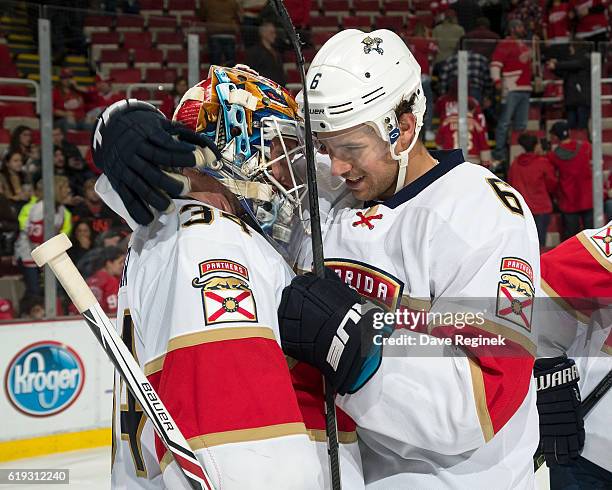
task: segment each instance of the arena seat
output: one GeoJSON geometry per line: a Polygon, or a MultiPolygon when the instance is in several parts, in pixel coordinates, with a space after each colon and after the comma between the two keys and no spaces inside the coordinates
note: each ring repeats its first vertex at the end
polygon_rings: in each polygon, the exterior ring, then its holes
{"type": "Polygon", "coordinates": [[[174,83],[178,75],[176,69],[168,68],[146,68],[144,80],[149,83],[174,83]]]}
{"type": "Polygon", "coordinates": [[[94,32],[99,32],[110,31],[113,27],[114,21],[114,17],[109,15],[92,15],[86,17],[84,21],[84,27],[83,29],[86,36],[88,36],[94,32]]]}
{"type": "Polygon", "coordinates": [[[150,32],[175,32],[177,28],[178,20],[175,16],[167,15],[163,17],[152,17],[148,18],[147,23],[148,28],[150,32]]]}
{"type": "Polygon", "coordinates": [[[348,16],[341,19],[343,28],[347,29],[351,29],[370,30],[372,25],[371,17],[367,16],[348,16]]]}
{"type": "Polygon", "coordinates": [[[98,61],[103,71],[107,71],[108,69],[121,68],[127,68],[129,64],[130,60],[129,52],[124,50],[116,50],[102,50],[98,61]]]}
{"type": "Polygon", "coordinates": [[[123,35],[123,45],[124,49],[130,50],[137,49],[148,49],[152,48],[153,44],[153,40],[151,32],[125,32],[123,35]]]}
{"type": "Polygon", "coordinates": [[[136,15],[123,15],[117,17],[116,30],[122,32],[127,32],[131,31],[136,32],[143,32],[145,25],[144,17],[136,15]]]}
{"type": "Polygon", "coordinates": [[[396,32],[401,31],[404,27],[404,21],[403,17],[399,16],[394,16],[390,17],[386,16],[380,16],[375,19],[375,25],[376,29],[388,29],[396,32]]]}

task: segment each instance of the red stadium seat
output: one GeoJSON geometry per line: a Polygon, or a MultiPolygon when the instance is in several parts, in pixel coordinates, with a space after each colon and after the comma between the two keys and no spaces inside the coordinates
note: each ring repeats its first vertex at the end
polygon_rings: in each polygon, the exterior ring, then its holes
{"type": "Polygon", "coordinates": [[[362,13],[368,13],[372,14],[380,12],[380,4],[378,0],[353,0],[353,10],[359,15],[362,13]]]}
{"type": "Polygon", "coordinates": [[[78,146],[87,145],[91,143],[91,131],[67,131],[66,135],[66,139],[68,142],[78,146]]]}
{"type": "Polygon", "coordinates": [[[370,29],[372,24],[371,20],[369,16],[350,16],[342,18],[342,26],[346,29],[352,28],[359,29],[370,29]]]}
{"type": "Polygon", "coordinates": [[[161,65],[164,59],[163,52],[159,50],[155,49],[145,48],[138,48],[133,50],[133,60],[135,65],[151,64],[155,64],[161,65]]]}
{"type": "Polygon", "coordinates": [[[177,49],[183,46],[185,42],[185,35],[181,33],[173,32],[158,32],[155,37],[155,41],[158,48],[165,47],[174,47],[171,49],[177,49]]]}
{"type": "Polygon", "coordinates": [[[6,144],[10,143],[11,137],[11,132],[3,128],[0,128],[0,144],[6,144]]]}
{"type": "Polygon", "coordinates": [[[9,47],[5,44],[0,44],[0,63],[13,63],[9,47]]]}
{"type": "Polygon", "coordinates": [[[404,22],[403,17],[399,16],[394,16],[390,17],[384,16],[380,16],[376,18],[375,25],[376,29],[388,29],[397,32],[402,30],[404,26],[404,22]]]}
{"type": "Polygon", "coordinates": [[[350,10],[349,1],[347,0],[328,0],[323,2],[322,7],[323,11],[328,12],[347,12],[350,10]]]}
{"type": "Polygon", "coordinates": [[[327,31],[323,31],[321,32],[313,32],[312,37],[312,41],[314,45],[319,47],[325,43],[328,40],[336,33],[334,32],[327,31]]]}
{"type": "Polygon", "coordinates": [[[84,21],[84,30],[86,34],[103,31],[110,31],[113,26],[114,18],[109,15],[93,15],[91,16],[87,16],[84,21]]]}
{"type": "Polygon", "coordinates": [[[169,68],[146,68],[146,74],[144,78],[148,83],[173,83],[177,77],[177,73],[175,69],[169,68]]]}
{"type": "Polygon", "coordinates": [[[163,13],[163,0],[140,0],[140,13],[145,16],[159,15],[160,17],[163,13]]]}
{"type": "Polygon", "coordinates": [[[410,5],[409,0],[394,0],[388,1],[383,3],[383,10],[389,15],[406,15],[410,9],[410,5]]]}
{"type": "Polygon", "coordinates": [[[187,65],[188,61],[187,51],[182,49],[178,50],[168,50],[166,53],[166,61],[169,67],[170,66],[183,65],[187,65]]]}
{"type": "Polygon", "coordinates": [[[33,103],[13,102],[5,102],[0,104],[0,118],[15,116],[32,117],[36,117],[35,108],[33,103]]]}
{"type": "Polygon", "coordinates": [[[123,45],[124,49],[148,49],[152,47],[152,34],[149,32],[125,32],[123,35],[123,45]]]}
{"type": "Polygon", "coordinates": [[[0,64],[0,77],[13,78],[20,78],[20,76],[19,72],[17,68],[14,64],[10,63],[11,64],[0,64]]]}
{"type": "Polygon", "coordinates": [[[311,17],[311,27],[313,31],[324,30],[332,30],[337,31],[339,24],[338,17],[334,15],[326,15],[324,16],[317,16],[311,17]]]}
{"type": "Polygon", "coordinates": [[[129,52],[122,50],[103,50],[100,54],[99,62],[111,66],[119,67],[122,64],[125,68],[130,61],[129,56],[129,52]]]}
{"type": "Polygon", "coordinates": [[[177,25],[177,19],[173,16],[168,15],[163,17],[150,17],[147,22],[148,28],[151,32],[172,32],[176,31],[177,25]]]}
{"type": "Polygon", "coordinates": [[[612,142],[612,129],[603,129],[602,132],[602,142],[607,143],[608,143],[612,142]]]}
{"type": "Polygon", "coordinates": [[[570,134],[571,138],[582,141],[589,141],[589,131],[585,129],[570,129],[570,134]]]}
{"type": "Polygon", "coordinates": [[[114,83],[119,85],[123,84],[124,85],[134,83],[139,83],[141,80],[141,70],[134,68],[127,69],[113,69],[110,73],[110,77],[114,79],[114,83]]]}
{"type": "Polygon", "coordinates": [[[612,103],[610,102],[606,103],[603,103],[602,106],[602,117],[612,117],[612,103]]]}
{"type": "Polygon", "coordinates": [[[135,31],[142,32],[145,26],[144,17],[136,15],[124,15],[117,17],[116,29],[123,32],[128,31],[135,31]]]}
{"type": "Polygon", "coordinates": [[[100,32],[92,32],[90,38],[91,44],[106,45],[120,45],[120,33],[113,31],[102,31],[100,32]]]}
{"type": "Polygon", "coordinates": [[[17,96],[24,96],[26,97],[30,95],[29,90],[27,86],[19,85],[10,85],[0,84],[0,95],[17,96]]]}
{"type": "Polygon", "coordinates": [[[287,78],[287,83],[292,84],[299,83],[297,84],[301,83],[301,80],[299,72],[297,69],[290,69],[286,71],[287,78]]]}

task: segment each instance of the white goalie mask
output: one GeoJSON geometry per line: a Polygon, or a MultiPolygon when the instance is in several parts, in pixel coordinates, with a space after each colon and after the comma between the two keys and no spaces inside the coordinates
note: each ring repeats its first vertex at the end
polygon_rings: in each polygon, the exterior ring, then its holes
{"type": "MultiPolygon", "coordinates": [[[[390,30],[378,30],[366,33],[352,28],[340,32],[327,41],[317,53],[308,70],[306,82],[312,131],[317,135],[345,130],[365,124],[371,127],[386,144],[385,154],[388,150],[399,167],[395,192],[403,187],[408,163],[408,155],[416,143],[423,124],[426,101],[421,84],[421,70],[418,63],[402,39],[390,30]],[[411,102],[411,112],[414,116],[416,124],[414,137],[406,149],[395,152],[400,134],[399,124],[395,110],[402,100],[411,102]]],[[[296,99],[303,115],[303,96],[301,92],[296,99]]]]}

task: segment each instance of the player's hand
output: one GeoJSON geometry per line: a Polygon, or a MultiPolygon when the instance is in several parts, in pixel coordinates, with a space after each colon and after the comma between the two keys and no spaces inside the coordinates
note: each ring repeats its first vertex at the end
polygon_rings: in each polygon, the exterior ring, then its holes
{"type": "Polygon", "coordinates": [[[537,382],[537,403],[540,425],[540,449],[543,453],[549,467],[561,464],[567,464],[578,458],[584,445],[585,438],[584,423],[579,389],[578,385],[579,375],[573,359],[569,359],[564,355],[560,357],[536,359],[534,369],[534,376],[537,382]]]}
{"type": "Polygon", "coordinates": [[[180,167],[205,166],[221,158],[220,154],[213,141],[206,137],[170,121],[152,105],[144,102],[131,99],[117,102],[108,107],[98,118],[92,141],[92,155],[95,163],[107,176],[111,184],[122,200],[126,208],[134,220],[140,224],[148,224],[154,219],[150,207],[162,212],[171,209],[171,197],[178,197],[187,192],[186,179],[164,172],[161,168],[180,167]]]}
{"type": "Polygon", "coordinates": [[[372,350],[374,334],[381,332],[373,327],[373,314],[382,310],[371,303],[364,304],[359,294],[342,282],[338,276],[330,269],[326,268],[325,278],[320,278],[310,273],[295,277],[289,286],[284,289],[278,312],[281,343],[284,352],[295,359],[305,362],[318,368],[340,395],[356,391],[373,375],[379,366],[382,352],[380,348],[372,350]]]}

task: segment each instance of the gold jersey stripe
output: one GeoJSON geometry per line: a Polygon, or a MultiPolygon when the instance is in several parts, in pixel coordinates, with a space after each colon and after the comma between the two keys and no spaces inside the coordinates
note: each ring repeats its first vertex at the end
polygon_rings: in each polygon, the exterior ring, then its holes
{"type": "Polygon", "coordinates": [[[589,323],[589,317],[583,313],[579,311],[574,308],[566,301],[543,279],[541,279],[541,286],[543,291],[557,304],[564,310],[573,317],[579,321],[583,323],[589,323]]]}
{"type": "Polygon", "coordinates": [[[491,419],[486,400],[483,375],[480,367],[476,362],[469,358],[468,359],[472,381],[473,394],[476,405],[476,409],[485,442],[487,442],[493,438],[494,432],[491,419]]]}
{"type": "Polygon", "coordinates": [[[417,298],[412,298],[407,295],[402,295],[401,301],[401,305],[405,306],[413,310],[428,311],[431,309],[431,301],[417,298]]]}
{"type": "MultiPolygon", "coordinates": [[[[188,439],[189,446],[195,451],[212,447],[226,444],[256,441],[295,435],[306,435],[307,432],[303,422],[295,422],[248,429],[243,429],[207,434],[193,437],[188,439]]],[[[173,460],[171,453],[166,451],[160,462],[162,473],[173,460]]]]}
{"type": "MultiPolygon", "coordinates": [[[[354,431],[350,432],[342,431],[338,431],[338,442],[342,444],[349,444],[357,442],[357,433],[354,431]]],[[[308,436],[312,441],[319,442],[327,442],[326,434],[326,430],[311,429],[307,429],[308,436]]]]}
{"type": "Polygon", "coordinates": [[[272,329],[267,327],[232,327],[196,332],[182,335],[169,340],[166,353],[146,363],[144,369],[145,375],[148,376],[161,370],[167,353],[171,352],[178,349],[202,344],[229,340],[233,340],[251,338],[263,338],[277,341],[272,329]]]}
{"type": "Polygon", "coordinates": [[[602,252],[592,243],[590,238],[583,231],[576,236],[581,243],[599,264],[607,270],[612,272],[612,261],[608,260],[602,256],[602,252]]]}

